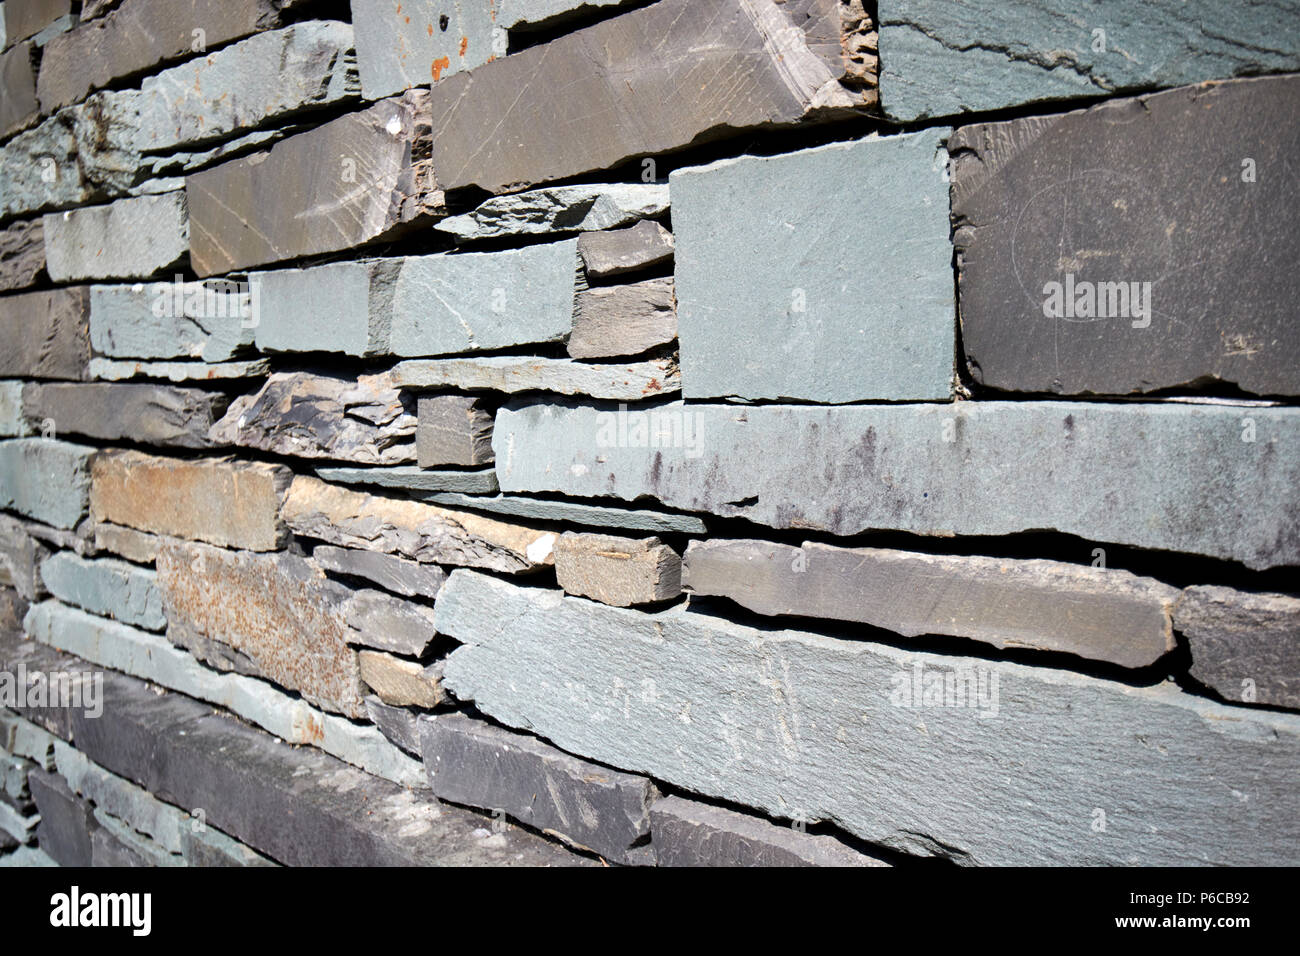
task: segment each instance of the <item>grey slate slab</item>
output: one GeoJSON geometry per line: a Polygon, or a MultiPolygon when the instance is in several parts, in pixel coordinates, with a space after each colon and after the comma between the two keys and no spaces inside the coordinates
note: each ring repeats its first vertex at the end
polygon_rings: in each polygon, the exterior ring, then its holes
{"type": "Polygon", "coordinates": [[[41,567],[41,577],[49,591],[59,599],[94,614],[153,631],[162,631],[166,625],[161,596],[156,584],[154,571],[111,558],[89,560],[67,552],[59,552],[44,561],[41,567]]]}
{"type": "Polygon", "coordinates": [[[36,75],[34,67],[34,43],[21,42],[0,53],[0,140],[33,125],[39,119],[41,112],[36,96],[36,75]]]}
{"type": "Polygon", "coordinates": [[[675,276],[684,397],[790,400],[833,403],[863,400],[945,400],[952,396],[955,332],[947,181],[937,157],[950,130],[937,128],[916,133],[823,146],[779,156],[732,158],[702,167],[675,170],[672,175],[675,276]],[[773,239],[763,256],[754,256],[756,235],[773,239]]]}
{"type": "Polygon", "coordinates": [[[499,490],[494,471],[490,468],[471,470],[433,470],[412,466],[399,466],[380,468],[340,467],[316,467],[315,474],[323,480],[342,484],[372,486],[414,492],[457,492],[469,494],[492,494],[499,490]]]}
{"type": "Polygon", "coordinates": [[[366,579],[395,594],[433,598],[445,581],[446,573],[435,565],[425,564],[381,552],[352,548],[342,548],[330,545],[317,545],[312,552],[312,560],[327,571],[366,579]]]}
{"type": "Polygon", "coordinates": [[[579,251],[589,278],[607,278],[666,262],[673,258],[675,241],[671,233],[656,221],[641,221],[635,225],[624,228],[583,234],[579,239],[579,251]]]}
{"type": "MultiPolygon", "coordinates": [[[[353,593],[344,604],[344,618],[354,633],[348,636],[352,642],[420,659],[426,654],[436,634],[432,609],[420,603],[404,600],[384,592],[372,589],[362,589],[353,593]]],[[[439,568],[425,568],[426,573],[432,578],[446,578],[439,568]]],[[[423,596],[432,598],[437,594],[435,589],[423,596]]]]}
{"type": "Polygon", "coordinates": [[[147,444],[195,449],[211,448],[214,443],[207,435],[227,405],[225,394],[192,388],[186,389],[163,385],[122,383],[28,383],[23,390],[24,412],[33,428],[41,428],[51,423],[57,432],[106,441],[130,441],[147,444]]]}
{"type": "Polygon", "coordinates": [[[628,402],[672,394],[680,390],[680,377],[677,360],[664,358],[622,363],[587,363],[570,360],[507,355],[459,358],[407,360],[374,377],[391,386],[415,389],[453,389],[461,391],[483,390],[509,393],[543,391],[628,402]]]}
{"type": "Polygon", "coordinates": [[[88,802],[78,799],[59,775],[37,768],[29,774],[29,783],[41,817],[37,830],[38,847],[61,866],[86,867],[92,866],[92,837],[98,826],[92,809],[88,802]]]}
{"type": "Polygon", "coordinates": [[[445,219],[435,225],[436,230],[456,235],[461,242],[497,237],[555,232],[607,230],[665,214],[669,207],[669,187],[655,183],[609,183],[552,187],[489,198],[469,213],[445,219]]]}
{"type": "Polygon", "coordinates": [[[704,533],[707,529],[704,521],[698,517],[655,510],[612,507],[571,501],[555,500],[513,495],[476,496],[448,493],[440,493],[428,496],[430,502],[456,507],[471,508],[515,517],[569,523],[580,526],[613,528],[661,533],[669,532],[704,533]]]}
{"type": "Polygon", "coordinates": [[[90,465],[96,453],[92,447],[46,438],[21,438],[0,441],[0,506],[59,529],[72,529],[86,516],[90,487],[90,465]]]}
{"type": "Polygon", "coordinates": [[[1049,528],[1094,541],[1187,552],[1240,561],[1253,569],[1300,563],[1300,513],[1288,505],[1300,478],[1300,409],[1182,403],[978,402],[949,405],[768,406],[664,405],[644,411],[561,404],[511,405],[499,410],[494,431],[497,476],[504,493],[554,492],[582,497],[653,498],[672,508],[745,518],[775,527],[799,527],[846,535],[877,528],[940,535],[994,535],[1049,528]],[[1237,501],[1260,503],[1244,510],[1237,501]]]}
{"type": "Polygon", "coordinates": [[[92,286],[90,290],[89,335],[96,354],[111,358],[156,359],[201,359],[207,363],[224,362],[252,348],[255,320],[251,308],[251,292],[219,280],[207,283],[144,283],[92,286]]]}
{"type": "Polygon", "coordinates": [[[476,466],[493,462],[491,439],[494,416],[482,399],[466,395],[437,394],[420,396],[417,405],[418,424],[416,434],[417,462],[422,469],[443,465],[476,466]]]}
{"type": "Polygon", "coordinates": [[[573,330],[567,344],[568,355],[580,359],[634,356],[653,348],[673,342],[677,338],[678,326],[672,277],[661,277],[623,285],[603,286],[581,292],[576,298],[573,330]]]}
{"type": "Polygon", "coordinates": [[[650,614],[563,596],[555,590],[520,587],[471,571],[456,571],[437,600],[438,629],[464,643],[447,658],[443,682],[458,698],[508,726],[526,728],[570,753],[789,820],[826,821],[871,843],[916,854],[946,856],[964,864],[1229,864],[1295,863],[1300,829],[1292,769],[1300,749],[1300,717],[1214,703],[1172,686],[1135,687],[1055,669],[979,661],[791,631],[758,630],[681,608],[650,614]]]}
{"type": "Polygon", "coordinates": [[[121,199],[107,205],[86,207],[61,213],[46,214],[44,228],[47,269],[54,282],[114,278],[146,278],[182,266],[189,254],[190,229],[185,192],[176,191],[121,199]]]}
{"type": "Polygon", "coordinates": [[[43,218],[16,221],[0,228],[0,291],[10,291],[24,288],[34,284],[37,278],[45,268],[45,260],[43,230],[43,218]]]}
{"type": "Polygon", "coordinates": [[[948,143],[954,153],[953,202],[965,362],[975,382],[1000,390],[1072,394],[1131,394],[1175,387],[1237,388],[1256,394],[1300,395],[1300,344],[1291,332],[1300,279],[1287,263],[1300,257],[1300,235],[1291,213],[1300,203],[1300,184],[1284,172],[1300,148],[1300,125],[1294,123],[1300,76],[1237,80],[1106,102],[1089,110],[962,127],[948,143]]]}
{"type": "Polygon", "coordinates": [[[497,55],[504,55],[506,47],[503,27],[497,25],[498,13],[495,5],[476,2],[439,2],[435,0],[409,0],[396,4],[353,0],[351,5],[362,88],[366,99],[374,99],[437,82],[444,76],[476,67],[497,55]]]}
{"type": "Polygon", "coordinates": [[[6,344],[0,351],[0,377],[82,380],[86,378],[90,352],[87,327],[88,293],[86,287],[73,287],[0,297],[0,340],[6,344]]]}

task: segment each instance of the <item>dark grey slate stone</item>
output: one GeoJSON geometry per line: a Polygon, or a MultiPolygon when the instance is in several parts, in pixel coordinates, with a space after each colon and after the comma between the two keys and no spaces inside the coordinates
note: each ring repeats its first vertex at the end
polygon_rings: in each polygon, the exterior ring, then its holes
{"type": "Polygon", "coordinates": [[[91,806],[78,798],[68,787],[61,776],[35,767],[28,776],[29,786],[41,817],[37,830],[38,847],[62,866],[89,867],[93,863],[92,840],[94,831],[98,829],[91,806]]]}
{"type": "Polygon", "coordinates": [[[405,596],[435,597],[446,578],[446,572],[435,565],[421,563],[381,552],[352,548],[345,548],[321,544],[312,551],[312,560],[327,571],[366,579],[389,591],[405,596]]]}
{"type": "MultiPolygon", "coordinates": [[[[343,605],[345,622],[357,633],[349,636],[351,642],[417,658],[423,657],[436,635],[432,608],[410,601],[406,601],[381,591],[366,589],[354,592],[343,605]]],[[[432,568],[438,578],[446,579],[440,568],[432,568]]]]}
{"type": "Polygon", "coordinates": [[[16,221],[0,229],[0,291],[16,290],[32,285],[45,267],[43,218],[16,221]]]}
{"type": "Polygon", "coordinates": [[[489,464],[493,461],[491,438],[494,418],[482,398],[466,395],[420,395],[417,408],[418,424],[416,432],[417,462],[422,469],[444,465],[473,466],[489,464]]]}
{"type": "Polygon", "coordinates": [[[492,494],[499,490],[495,473],[491,468],[471,470],[432,470],[416,466],[401,466],[370,468],[331,466],[314,469],[316,475],[326,481],[347,485],[356,485],[423,493],[434,492],[456,492],[468,494],[492,494]]]}
{"type": "Polygon", "coordinates": [[[568,355],[578,359],[633,356],[676,340],[678,328],[672,278],[663,277],[630,284],[598,287],[581,292],[576,296],[573,329],[567,344],[568,355]]]}
{"type": "Polygon", "coordinates": [[[608,278],[671,261],[674,255],[674,236],[657,222],[644,220],[626,228],[586,233],[579,237],[578,249],[589,278],[608,278]]]}
{"type": "Polygon", "coordinates": [[[1248,593],[1221,586],[1196,586],[1187,588],[1174,611],[1174,624],[1187,640],[1192,655],[1191,676],[1220,692],[1226,700],[1300,708],[1300,598],[1281,594],[1248,593]]]}
{"type": "Polygon", "coordinates": [[[416,757],[421,757],[420,728],[422,721],[427,719],[421,712],[411,708],[390,705],[373,695],[368,695],[365,700],[368,716],[386,738],[404,751],[416,757]]]}
{"type": "Polygon", "coordinates": [[[39,429],[51,422],[56,433],[75,435],[112,442],[125,440],[145,444],[200,449],[214,446],[207,434],[226,408],[227,400],[224,394],[201,389],[139,383],[28,383],[23,390],[24,413],[32,427],[39,429]]]}
{"type": "Polygon", "coordinates": [[[0,351],[0,376],[18,378],[82,380],[86,378],[90,354],[87,324],[89,290],[85,287],[73,287],[0,297],[0,340],[6,344],[0,351]]]}

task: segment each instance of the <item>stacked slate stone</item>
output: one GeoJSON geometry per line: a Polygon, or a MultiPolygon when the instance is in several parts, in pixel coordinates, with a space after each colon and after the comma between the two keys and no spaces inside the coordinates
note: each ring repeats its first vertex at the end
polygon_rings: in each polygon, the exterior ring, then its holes
{"type": "Polygon", "coordinates": [[[1005,0],[975,8],[942,0],[354,0],[346,23],[337,4],[307,0],[4,0],[0,135],[0,865],[906,865],[935,857],[962,864],[1294,864],[1300,862],[1300,596],[1300,341],[1294,334],[1300,207],[1300,5],[1147,0],[1110,19],[1059,0],[1005,0]]]}

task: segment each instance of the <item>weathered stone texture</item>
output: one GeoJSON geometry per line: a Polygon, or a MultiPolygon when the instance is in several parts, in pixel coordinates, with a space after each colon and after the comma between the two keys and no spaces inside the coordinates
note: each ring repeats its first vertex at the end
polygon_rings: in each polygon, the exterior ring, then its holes
{"type": "Polygon", "coordinates": [[[496,23],[499,15],[495,4],[478,2],[439,2],[431,0],[353,0],[352,5],[362,89],[367,100],[383,97],[417,86],[427,86],[450,74],[473,68],[506,52],[504,32],[496,23]]]}
{"type": "MultiPolygon", "coordinates": [[[[838,548],[808,541],[800,547],[750,540],[692,541],[684,557],[683,582],[687,590],[700,595],[727,597],[748,609],[766,615],[790,615],[866,623],[908,637],[936,634],[970,638],[1000,647],[1060,651],[1131,667],[1145,667],[1175,648],[1170,613],[1179,596],[1179,590],[1123,570],[1074,565],[1056,561],[937,555],[876,548],[838,548]]],[[[557,545],[557,569],[562,560],[562,540],[557,545]]]]}
{"type": "Polygon", "coordinates": [[[294,533],[338,546],[362,548],[397,555],[425,563],[440,563],[484,568],[507,572],[520,572],[553,563],[552,551],[555,535],[461,511],[453,511],[414,501],[380,497],[330,484],[307,476],[295,477],[284,502],[283,518],[294,533]]]}
{"type": "Polygon", "coordinates": [[[570,357],[581,359],[635,355],[676,340],[678,327],[672,278],[656,278],[632,284],[600,287],[582,292],[576,298],[574,323],[567,347],[570,357]]]}
{"type": "MultiPolygon", "coordinates": [[[[398,595],[434,598],[446,579],[446,573],[435,565],[423,564],[393,555],[362,549],[337,547],[330,545],[318,545],[312,552],[312,560],[325,570],[348,576],[362,578],[398,595]]],[[[353,622],[355,626],[362,627],[362,622],[353,622]]],[[[412,606],[403,602],[403,608],[412,606]]]]}
{"type": "MultiPolygon", "coordinates": [[[[353,643],[418,658],[425,655],[436,635],[432,608],[418,603],[404,600],[377,590],[363,589],[351,594],[344,606],[344,620],[356,632],[349,635],[349,640],[353,643]]],[[[436,567],[415,565],[433,580],[445,581],[445,573],[436,567]]],[[[328,565],[323,559],[329,555],[316,556],[323,551],[340,551],[322,545],[313,552],[313,561],[325,569],[328,565]]],[[[387,555],[372,555],[390,561],[402,561],[387,555]]],[[[435,588],[422,596],[432,598],[437,594],[435,588]]]]}
{"type": "Polygon", "coordinates": [[[44,561],[41,567],[42,580],[51,593],[60,600],[94,614],[153,631],[161,631],[166,625],[160,593],[156,585],[154,571],[111,558],[88,560],[67,552],[59,552],[44,561]]]}
{"type": "Polygon", "coordinates": [[[29,602],[46,597],[46,592],[40,574],[40,565],[52,551],[45,543],[29,533],[23,522],[4,514],[0,514],[0,580],[13,587],[21,598],[29,602]]]}
{"type": "Polygon", "coordinates": [[[673,532],[703,534],[707,529],[705,522],[696,516],[653,510],[609,507],[578,502],[514,496],[473,496],[451,493],[439,493],[428,496],[427,501],[457,508],[468,508],[533,520],[553,521],[582,526],[662,533],[673,532]]]}
{"type": "Polygon", "coordinates": [[[24,437],[31,432],[23,414],[22,398],[24,383],[18,380],[0,382],[0,438],[24,437]]]}
{"type": "Polygon", "coordinates": [[[831,836],[811,834],[757,817],[673,796],[657,801],[649,810],[657,865],[671,867],[867,867],[888,865],[877,859],[858,852],[831,836]]]}
{"type": "Polygon", "coordinates": [[[341,467],[322,467],[314,469],[317,476],[326,481],[350,485],[363,485],[419,493],[442,492],[457,492],[471,494],[492,494],[499,490],[493,469],[465,470],[431,470],[413,466],[395,466],[384,468],[341,467]]]}
{"type": "Polygon", "coordinates": [[[29,127],[39,119],[41,113],[36,94],[36,74],[33,67],[35,50],[31,42],[21,42],[0,53],[0,140],[29,127]]]}
{"type": "Polygon", "coordinates": [[[3,10],[5,42],[14,43],[36,35],[72,12],[72,3],[68,0],[7,0],[3,10]]]}
{"type": "Polygon", "coordinates": [[[439,630],[465,643],[447,658],[443,683],[456,697],[509,726],[526,727],[567,751],[783,818],[828,822],[877,845],[974,864],[1294,864],[1300,829],[1290,768],[1300,752],[1300,717],[1216,704],[1168,685],[1135,687],[1049,668],[972,664],[971,660],[791,631],[761,631],[677,607],[654,615],[562,596],[558,591],[521,587],[472,572],[453,572],[436,605],[439,630]],[[935,675],[955,689],[951,698],[933,692],[935,675]],[[1106,813],[1106,831],[1092,829],[1098,807],[1106,813]],[[911,694],[929,679],[932,696],[911,694]]]}
{"type": "Polygon", "coordinates": [[[372,695],[368,695],[365,699],[368,716],[388,740],[407,753],[417,757],[420,757],[420,724],[428,717],[417,710],[389,705],[372,695]]]}
{"type": "Polygon", "coordinates": [[[252,313],[251,292],[220,280],[206,283],[162,282],[91,286],[89,306],[89,335],[95,352],[105,357],[145,359],[195,358],[211,364],[224,361],[252,348],[256,318],[252,313]]]}
{"type": "Polygon", "coordinates": [[[46,215],[44,221],[45,251],[49,275],[57,282],[112,278],[145,278],[181,266],[189,255],[189,224],[184,191],[119,199],[113,203],[46,215]]]}
{"type": "Polygon", "coordinates": [[[1219,586],[1197,586],[1188,588],[1175,609],[1174,624],[1187,640],[1192,655],[1190,674],[1222,695],[1226,700],[1300,708],[1300,598],[1283,594],[1249,593],[1219,586]]]}
{"type": "Polygon", "coordinates": [[[186,177],[191,227],[191,262],[197,275],[207,276],[299,257],[336,251],[391,238],[425,224],[441,210],[442,196],[427,157],[429,142],[427,91],[411,91],[279,142],[270,150],[186,177]]]}
{"type": "Polygon", "coordinates": [[[97,551],[107,551],[134,563],[153,564],[164,539],[158,536],[112,524],[102,523],[96,525],[94,531],[94,546],[97,551]]]}
{"type": "Polygon", "coordinates": [[[631,227],[599,232],[586,233],[579,237],[578,247],[588,278],[606,278],[665,263],[673,259],[675,244],[674,236],[656,221],[642,221],[631,227]]]}
{"type": "Polygon", "coordinates": [[[498,479],[504,492],[556,492],[583,497],[654,498],[671,507],[747,519],[772,526],[823,530],[840,535],[881,528],[935,535],[997,535],[1048,528],[1098,541],[1224,557],[1258,568],[1300,563],[1300,513],[1291,503],[1300,480],[1300,409],[1183,403],[984,402],[939,405],[867,405],[836,407],[665,405],[643,412],[629,412],[625,440],[617,410],[556,404],[505,407],[498,412],[493,438],[498,479]],[[652,443],[656,418],[669,437],[652,443]]]}
{"type": "Polygon", "coordinates": [[[892,118],[901,121],[999,109],[1025,103],[1102,96],[1125,90],[1169,87],[1253,73],[1293,71],[1300,67],[1300,36],[1294,28],[1295,3],[1222,5],[1211,0],[1156,0],[1118,3],[1092,16],[1067,0],[1012,0],[993,7],[953,3],[946,0],[879,0],[880,95],[883,109],[892,118]]]}
{"type": "Polygon", "coordinates": [[[0,376],[18,378],[63,379],[80,380],[86,378],[90,354],[87,326],[88,292],[84,286],[0,297],[0,376]]]}
{"type": "Polygon", "coordinates": [[[437,230],[455,235],[462,242],[496,237],[542,233],[581,232],[612,229],[665,214],[670,206],[668,185],[650,183],[630,184],[614,183],[553,187],[489,198],[469,213],[445,219],[435,225],[437,230]]]}
{"type": "Polygon", "coordinates": [[[267,360],[244,361],[209,364],[202,362],[142,362],[92,358],[89,364],[89,376],[94,379],[108,381],[123,381],[133,379],[162,379],[177,383],[232,380],[262,377],[269,372],[270,366],[267,360]]]}
{"type": "Polygon", "coordinates": [[[684,397],[691,398],[791,399],[824,402],[948,399],[952,394],[955,335],[947,177],[939,160],[949,129],[937,128],[916,133],[828,145],[780,156],[735,158],[672,173],[674,235],[678,247],[675,274],[684,397]],[[775,237],[764,255],[754,256],[755,236],[775,237]]]}
{"type": "Polygon", "coordinates": [[[1300,203],[1300,183],[1284,172],[1300,148],[1300,126],[1290,120],[1300,99],[1300,75],[1232,81],[1107,102],[1085,111],[963,127],[948,143],[954,154],[953,202],[966,367],[977,384],[1011,391],[1074,394],[1130,394],[1177,387],[1232,386],[1258,394],[1300,395],[1300,343],[1292,333],[1300,276],[1286,264],[1300,257],[1300,236],[1291,213],[1300,203]]]}
{"type": "Polygon", "coordinates": [[[843,27],[835,0],[786,5],[769,0],[668,0],[600,23],[436,83],[432,89],[433,160],[444,189],[477,186],[495,193],[608,168],[624,161],[682,147],[738,129],[794,123],[812,114],[824,115],[874,103],[874,90],[840,84],[852,71],[841,44],[843,27]]]}
{"type": "Polygon", "coordinates": [[[279,517],[280,504],[291,477],[287,469],[262,463],[212,459],[191,461],[150,456],[134,451],[120,451],[96,456],[91,494],[91,510],[96,521],[113,523],[153,533],[253,551],[274,551],[283,545],[287,532],[279,517]]]}
{"type": "Polygon", "coordinates": [[[567,593],[593,599],[609,605],[623,607],[675,599],[681,592],[682,564],[680,556],[656,537],[637,539],[601,534],[581,534],[566,532],[557,539],[555,546],[555,562],[557,581],[567,593]]]}
{"type": "Polygon", "coordinates": [[[680,377],[676,359],[657,359],[625,364],[587,364],[570,360],[511,356],[486,356],[458,359],[407,360],[374,377],[391,386],[409,388],[446,388],[464,391],[485,390],[509,393],[543,391],[628,402],[680,392],[680,377]]]}
{"type": "Polygon", "coordinates": [[[22,438],[0,441],[0,506],[59,529],[73,529],[86,515],[91,482],[91,464],[98,457],[94,448],[48,438],[22,438]]]}
{"type": "Polygon", "coordinates": [[[363,650],[358,653],[362,680],[382,701],[392,706],[431,709],[444,702],[446,697],[441,687],[441,667],[437,664],[427,666],[377,651],[363,650]]]}
{"type": "Polygon", "coordinates": [[[233,400],[224,417],[211,428],[211,439],[217,444],[232,444],[294,457],[334,459],[378,466],[415,461],[414,435],[417,423],[412,400],[405,401],[395,388],[371,388],[352,379],[293,372],[272,374],[259,391],[233,400]]]}
{"type": "Polygon", "coordinates": [[[434,794],[443,800],[499,812],[619,863],[642,863],[650,861],[641,843],[650,831],[650,807],[659,795],[652,781],[575,758],[531,736],[521,735],[457,713],[430,718],[421,723],[422,752],[434,794]]]}
{"type": "Polygon", "coordinates": [[[340,606],[347,589],[331,583],[304,559],[288,554],[263,555],[225,551],[203,545],[175,543],[164,544],[157,557],[158,583],[169,624],[225,644],[252,660],[261,674],[326,709],[355,717],[364,717],[356,652],[347,647],[348,634],[340,606]]]}
{"type": "Polygon", "coordinates": [[[88,802],[78,800],[60,775],[36,768],[29,775],[29,784],[40,815],[37,836],[40,848],[61,866],[74,867],[90,867],[92,863],[92,835],[99,825],[94,818],[93,810],[88,802]]]}
{"type": "Polygon", "coordinates": [[[226,406],[226,397],[221,393],[151,384],[102,384],[28,383],[23,390],[23,410],[32,426],[39,429],[44,422],[51,422],[59,434],[71,434],[109,441],[129,440],[142,443],[189,448],[207,448],[213,445],[207,434],[226,406]]]}
{"type": "Polygon", "coordinates": [[[0,229],[0,291],[9,291],[24,288],[34,284],[45,268],[43,219],[38,218],[14,222],[0,229]]]}
{"type": "Polygon", "coordinates": [[[417,464],[422,468],[450,465],[461,466],[478,466],[493,462],[491,440],[494,417],[481,398],[465,395],[421,395],[418,400],[417,410],[418,424],[416,432],[417,464]]]}

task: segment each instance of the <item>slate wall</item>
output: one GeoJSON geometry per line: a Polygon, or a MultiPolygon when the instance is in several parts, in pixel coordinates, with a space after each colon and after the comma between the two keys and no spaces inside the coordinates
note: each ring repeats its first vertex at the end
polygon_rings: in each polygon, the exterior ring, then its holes
{"type": "Polygon", "coordinates": [[[1087,6],[1047,0],[461,0],[4,0],[0,80],[0,865],[718,865],[1299,864],[1300,566],[1300,185],[1300,4],[1153,0],[1087,6]]]}

